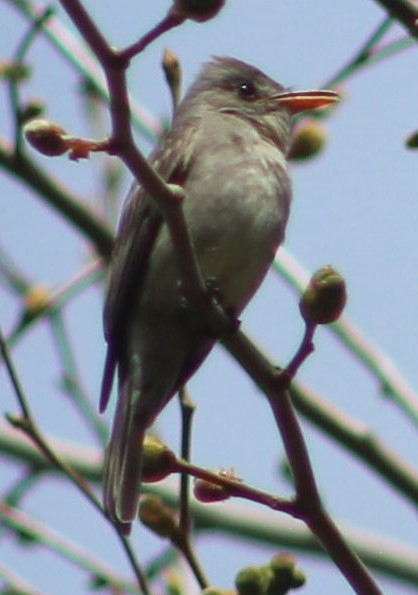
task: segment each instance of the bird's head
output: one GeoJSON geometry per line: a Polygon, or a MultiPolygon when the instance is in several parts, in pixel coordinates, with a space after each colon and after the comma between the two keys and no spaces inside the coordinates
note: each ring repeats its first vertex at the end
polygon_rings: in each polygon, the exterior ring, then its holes
{"type": "Polygon", "coordinates": [[[204,65],[198,77],[189,90],[179,108],[179,115],[185,117],[199,117],[209,110],[240,117],[250,122],[259,129],[261,134],[269,137],[278,144],[284,145],[289,132],[291,117],[302,112],[326,106],[338,101],[338,95],[333,91],[314,90],[310,91],[294,91],[287,89],[267,76],[260,70],[235,58],[225,57],[217,57],[204,65]]]}

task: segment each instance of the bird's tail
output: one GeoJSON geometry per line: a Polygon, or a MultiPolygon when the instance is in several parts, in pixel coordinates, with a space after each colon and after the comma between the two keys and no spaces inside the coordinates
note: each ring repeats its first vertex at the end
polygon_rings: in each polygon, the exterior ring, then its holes
{"type": "Polygon", "coordinates": [[[143,395],[139,396],[140,390],[136,387],[131,375],[120,373],[117,405],[110,440],[106,450],[104,468],[104,487],[103,498],[105,507],[110,517],[115,521],[120,522],[125,533],[130,533],[130,523],[136,519],[140,488],[142,461],[142,445],[146,430],[152,421],[145,411],[140,411],[140,405],[143,395]]]}

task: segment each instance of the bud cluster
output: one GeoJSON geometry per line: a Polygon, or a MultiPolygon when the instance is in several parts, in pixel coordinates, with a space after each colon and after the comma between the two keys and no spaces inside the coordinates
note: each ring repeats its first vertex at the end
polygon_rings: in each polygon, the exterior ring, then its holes
{"type": "Polygon", "coordinates": [[[235,582],[238,595],[283,595],[287,593],[291,590],[300,588],[305,584],[306,578],[304,574],[296,565],[295,559],[289,554],[278,554],[271,559],[270,564],[257,567],[253,566],[249,566],[241,570],[238,574],[235,582]]]}

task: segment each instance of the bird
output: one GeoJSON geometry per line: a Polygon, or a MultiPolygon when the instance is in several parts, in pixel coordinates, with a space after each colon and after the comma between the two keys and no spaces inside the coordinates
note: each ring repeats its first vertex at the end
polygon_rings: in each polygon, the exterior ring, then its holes
{"type": "MultiPolygon", "coordinates": [[[[205,64],[174,113],[171,128],[150,156],[150,163],[166,182],[180,185],[185,192],[184,214],[202,277],[215,288],[224,310],[239,316],[261,283],[284,236],[291,202],[291,185],[286,158],[290,142],[293,117],[301,112],[330,105],[339,99],[334,91],[292,91],[276,82],[254,66],[230,57],[215,57],[205,64]]],[[[107,347],[100,401],[100,412],[105,410],[110,398],[114,376],[118,378],[117,400],[112,429],[104,460],[103,502],[108,516],[128,532],[137,515],[140,491],[142,443],[146,432],[167,403],[198,369],[216,343],[186,304],[182,292],[177,258],[164,217],[146,190],[134,180],[123,207],[111,261],[104,311],[104,331],[107,347]]]]}

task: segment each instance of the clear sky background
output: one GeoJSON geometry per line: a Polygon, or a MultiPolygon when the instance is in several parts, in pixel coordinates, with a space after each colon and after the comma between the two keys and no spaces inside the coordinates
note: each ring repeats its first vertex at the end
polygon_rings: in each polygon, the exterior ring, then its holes
{"type": "MultiPolygon", "coordinates": [[[[344,101],[328,121],[329,145],[321,157],[304,165],[292,166],[294,201],[285,246],[311,271],[329,262],[338,268],[347,281],[349,296],[346,314],[393,359],[413,387],[418,385],[417,348],[418,344],[417,153],[405,150],[404,139],[418,127],[418,55],[415,47],[352,76],[343,86],[344,101]]],[[[348,3],[326,1],[229,0],[219,17],[204,25],[189,23],[163,37],[132,63],[129,88],[143,106],[157,118],[170,116],[170,98],[159,66],[163,48],[169,47],[178,54],[183,66],[185,88],[210,55],[229,55],[248,61],[285,85],[301,88],[320,87],[353,55],[385,15],[371,0],[352,0],[348,3]]],[[[189,386],[197,406],[192,457],[196,463],[209,468],[233,467],[238,475],[259,488],[278,493],[288,490],[276,467],[283,450],[265,400],[221,346],[214,351],[189,386]]],[[[306,422],[302,423],[322,493],[330,513],[340,521],[418,548],[417,516],[411,505],[306,422]]],[[[345,351],[327,329],[318,330],[315,352],[301,370],[299,378],[356,420],[365,424],[409,463],[417,464],[417,428],[383,395],[375,379],[345,351]]],[[[77,236],[25,188],[0,173],[1,244],[32,279],[54,288],[76,272],[86,257],[77,236]]],[[[43,431],[94,446],[96,442],[57,387],[59,368],[47,324],[32,329],[14,352],[16,364],[43,431]]],[[[131,572],[111,531],[62,478],[45,482],[33,491],[24,508],[122,572],[131,572]]],[[[271,274],[243,317],[243,326],[279,363],[291,359],[303,329],[295,295],[277,275],[271,274]]],[[[75,134],[86,134],[86,120],[75,92],[79,78],[46,41],[39,39],[30,54],[30,61],[35,67],[33,78],[24,88],[23,96],[41,98],[48,104],[48,117],[75,134]]],[[[87,390],[96,399],[105,350],[101,327],[102,292],[95,288],[73,302],[66,310],[66,321],[75,346],[79,368],[87,390]]],[[[65,595],[84,592],[84,575],[54,556],[30,548],[24,549],[3,538],[0,542],[0,560],[18,572],[42,592],[65,595]]],[[[131,43],[162,17],[169,4],[168,0],[107,2],[85,2],[115,46],[131,43]]],[[[213,584],[232,588],[234,574],[245,565],[265,563],[276,550],[210,537],[199,540],[199,555],[213,584]]],[[[65,158],[52,160],[39,156],[39,161],[88,201],[100,193],[96,176],[99,159],[74,164],[65,158]]],[[[353,592],[335,568],[317,559],[299,555],[299,565],[308,573],[307,595],[348,594],[353,592]]],[[[28,25],[5,1],[1,1],[0,60],[9,57],[28,25]]],[[[159,428],[169,444],[178,448],[178,403],[172,403],[161,417],[159,428]]],[[[16,302],[0,286],[0,324],[6,331],[12,329],[18,310],[16,302]]],[[[2,413],[18,409],[4,373],[0,373],[2,413]]],[[[0,88],[0,138],[10,135],[8,104],[4,88],[0,88]]],[[[415,589],[376,575],[385,594],[410,595],[415,589]]],[[[156,551],[161,544],[144,530],[133,533],[139,551],[156,551]]],[[[0,489],[4,491],[16,475],[10,465],[0,461],[0,489]]],[[[71,28],[57,1],[52,3],[59,17],[71,28]]],[[[402,28],[394,27],[388,39],[404,36],[402,28]]],[[[130,183],[126,175],[122,196],[130,183]]],[[[139,139],[145,151],[151,145],[139,139]]]]}

